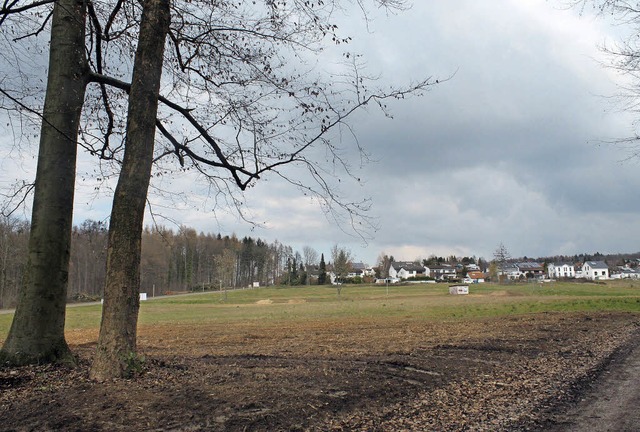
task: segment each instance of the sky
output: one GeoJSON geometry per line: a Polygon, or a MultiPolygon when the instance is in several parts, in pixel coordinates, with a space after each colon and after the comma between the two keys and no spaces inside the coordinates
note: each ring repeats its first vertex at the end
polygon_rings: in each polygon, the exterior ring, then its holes
{"type": "MultiPolygon", "coordinates": [[[[253,236],[286,244],[301,252],[306,245],[329,257],[332,245],[348,248],[355,260],[374,265],[382,252],[402,261],[449,255],[491,258],[501,242],[513,257],[536,257],[562,254],[640,252],[640,172],[638,159],[629,158],[629,150],[610,142],[634,134],[631,115],[622,111],[615,97],[626,79],[605,66],[608,60],[600,47],[620,40],[628,29],[548,0],[417,1],[409,11],[395,14],[373,12],[367,25],[354,8],[339,23],[353,39],[351,49],[364,54],[369,72],[380,76],[378,84],[402,84],[431,76],[442,81],[422,97],[391,102],[392,120],[373,110],[357,116],[353,124],[359,141],[371,156],[371,161],[356,171],[363,184],[347,183],[343,192],[347,198],[371,198],[370,215],[377,226],[364,239],[325,217],[319,207],[295,188],[269,177],[246,193],[246,206],[260,226],[251,226],[223,208],[212,215],[207,191],[192,187],[192,178],[181,178],[157,186],[185,191],[191,204],[169,203],[157,196],[153,202],[170,219],[204,232],[253,236]]],[[[87,218],[105,220],[109,214],[110,196],[93,192],[94,181],[88,173],[79,177],[74,218],[77,225],[87,218]]],[[[4,144],[0,187],[34,171],[35,158],[9,154],[4,144]]]]}

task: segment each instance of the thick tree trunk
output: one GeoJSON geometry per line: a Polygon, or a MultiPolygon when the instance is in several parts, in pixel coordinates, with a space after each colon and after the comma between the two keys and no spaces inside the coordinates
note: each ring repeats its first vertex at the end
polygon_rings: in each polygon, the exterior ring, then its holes
{"type": "Polygon", "coordinates": [[[114,197],[110,222],[107,257],[107,271],[102,319],[96,355],[89,376],[98,381],[127,376],[136,365],[136,333],[139,305],[141,239],[145,205],[151,173],[159,90],[163,61],[165,39],[168,32],[170,16],[169,0],[145,0],[130,94],[124,159],[114,197]]]}
{"type": "Polygon", "coordinates": [[[22,364],[35,362],[74,361],[64,338],[64,329],[74,193],[78,127],[86,90],[85,27],[85,2],[81,0],[60,0],[55,3],[52,23],[48,78],[40,140],[29,246],[29,257],[26,283],[21,292],[11,328],[0,355],[3,361],[15,364],[22,364]]]}

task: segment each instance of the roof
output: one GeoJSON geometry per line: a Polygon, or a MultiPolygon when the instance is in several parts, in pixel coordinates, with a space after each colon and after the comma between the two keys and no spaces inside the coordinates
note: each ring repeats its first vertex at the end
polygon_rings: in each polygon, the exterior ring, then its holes
{"type": "Polygon", "coordinates": [[[606,263],[602,261],[589,261],[585,262],[585,265],[589,265],[591,268],[596,269],[608,269],[608,267],[606,263]]]}
{"type": "Polygon", "coordinates": [[[485,274],[483,272],[479,271],[472,271],[467,273],[468,277],[472,279],[481,279],[485,278],[485,274]]]}
{"type": "Polygon", "coordinates": [[[635,274],[640,273],[637,269],[634,269],[626,267],[619,267],[619,271],[622,273],[629,274],[635,274]]]}
{"type": "Polygon", "coordinates": [[[392,262],[391,264],[396,271],[401,270],[399,269],[404,269],[408,271],[418,271],[423,272],[425,269],[425,267],[414,263],[412,262],[392,262]]]}
{"type": "Polygon", "coordinates": [[[529,270],[538,270],[543,268],[543,267],[540,263],[534,262],[519,262],[521,263],[517,263],[517,267],[522,270],[522,269],[529,270]]]}

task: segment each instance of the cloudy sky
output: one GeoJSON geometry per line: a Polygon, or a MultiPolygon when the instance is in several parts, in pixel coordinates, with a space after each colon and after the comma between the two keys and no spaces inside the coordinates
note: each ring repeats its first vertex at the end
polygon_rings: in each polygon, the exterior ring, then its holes
{"type": "MultiPolygon", "coordinates": [[[[387,119],[374,111],[358,117],[355,126],[359,141],[370,152],[372,161],[361,169],[362,186],[348,184],[344,193],[351,197],[370,197],[377,230],[365,241],[325,218],[319,208],[294,189],[271,178],[247,192],[247,202],[254,218],[265,226],[253,228],[222,210],[214,217],[202,207],[182,206],[177,210],[167,208],[162,211],[179,222],[205,232],[237,233],[286,243],[301,251],[303,246],[310,246],[328,256],[333,243],[349,248],[356,259],[373,265],[382,251],[404,261],[436,255],[491,257],[501,241],[513,256],[544,256],[557,254],[634,252],[640,250],[640,172],[637,159],[628,160],[628,150],[607,142],[632,134],[631,119],[611,100],[625,81],[601,63],[608,61],[599,46],[619,40],[626,30],[591,16],[560,8],[558,2],[545,0],[417,1],[411,10],[398,15],[374,15],[368,29],[355,11],[341,23],[353,37],[352,49],[364,53],[370,73],[381,75],[380,83],[405,83],[428,76],[447,79],[424,96],[390,104],[394,119],[387,119]]],[[[79,180],[75,219],[77,224],[88,218],[107,219],[110,199],[93,195],[91,181],[79,180]]],[[[4,161],[4,180],[16,178],[4,161]]],[[[20,168],[27,173],[31,162],[25,160],[20,168]]]]}

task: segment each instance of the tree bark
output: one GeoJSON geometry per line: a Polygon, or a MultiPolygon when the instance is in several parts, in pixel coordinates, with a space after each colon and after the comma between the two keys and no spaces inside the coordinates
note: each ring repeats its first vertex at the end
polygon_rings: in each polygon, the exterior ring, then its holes
{"type": "Polygon", "coordinates": [[[64,330],[73,208],[78,129],[87,83],[87,68],[84,45],[85,31],[85,2],[81,0],[60,0],[55,3],[52,21],[48,79],[40,138],[30,235],[27,280],[20,293],[17,307],[9,334],[0,353],[0,358],[5,362],[16,364],[40,362],[74,362],[64,337],[64,330]]]}
{"type": "Polygon", "coordinates": [[[152,165],[159,90],[163,61],[165,39],[168,32],[170,17],[170,0],[145,0],[130,92],[124,159],[114,197],[110,221],[107,257],[107,270],[102,319],[96,355],[90,373],[92,379],[99,381],[128,376],[136,366],[136,335],[139,304],[141,242],[145,206],[152,165]]]}

